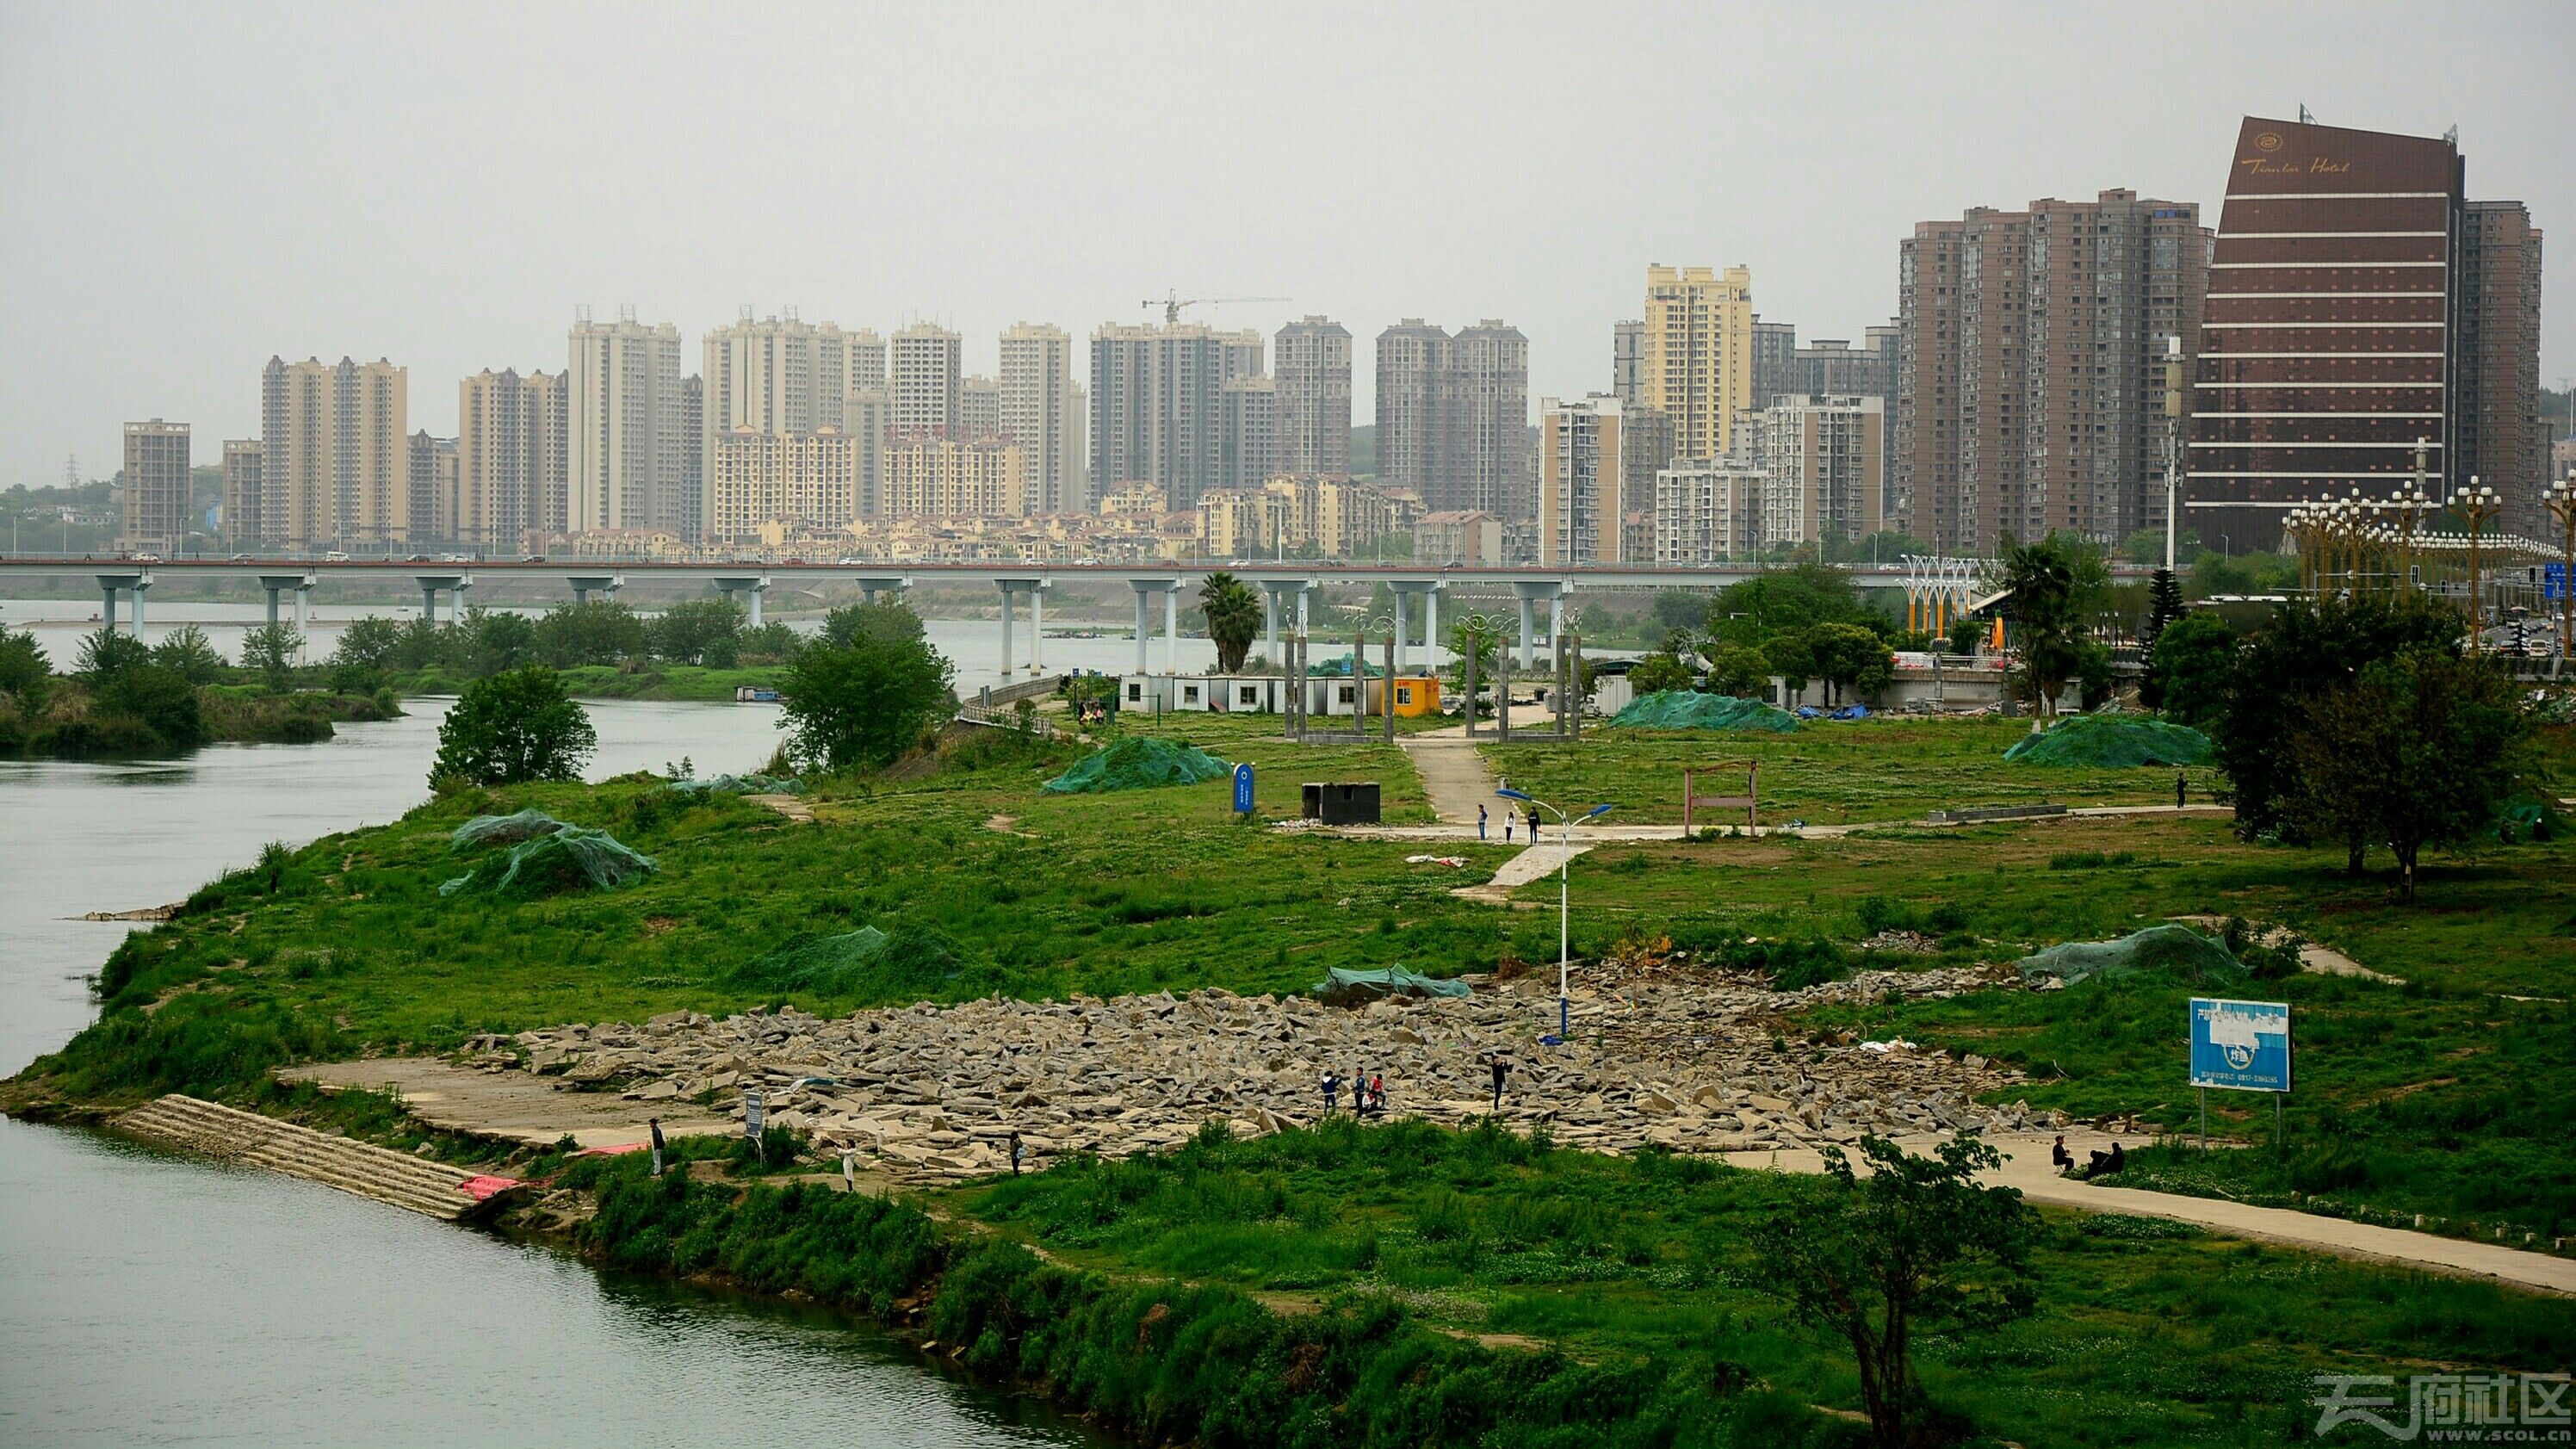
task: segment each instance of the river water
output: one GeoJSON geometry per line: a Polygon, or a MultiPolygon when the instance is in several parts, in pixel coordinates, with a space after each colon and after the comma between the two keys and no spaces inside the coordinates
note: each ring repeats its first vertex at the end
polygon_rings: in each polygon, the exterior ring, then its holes
{"type": "MultiPolygon", "coordinates": [[[[936,1375],[862,1322],[658,1283],[610,1279],[562,1256],[281,1177],[173,1156],[96,1134],[0,1120],[0,1445],[1062,1445],[1100,1442],[1039,1404],[936,1375]]],[[[0,760],[0,1075],[59,1045],[93,1017],[85,983],[128,928],[67,917],[168,903],[277,838],[293,842],[394,817],[423,798],[441,702],[413,701],[404,720],[345,727],[323,746],[216,746],[174,763],[116,764],[0,760]]],[[[594,779],[690,755],[703,773],[756,768],[776,742],[775,709],[763,706],[603,703],[590,706],[600,741],[594,779]]]]}

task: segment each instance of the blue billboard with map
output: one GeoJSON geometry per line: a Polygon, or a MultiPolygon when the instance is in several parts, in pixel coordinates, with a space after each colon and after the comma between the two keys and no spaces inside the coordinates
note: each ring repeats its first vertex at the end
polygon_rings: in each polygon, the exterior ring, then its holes
{"type": "Polygon", "coordinates": [[[2190,1001],[2190,1081],[2193,1086],[2288,1093],[2291,1079],[2289,1004],[2197,998],[2190,1001]]]}

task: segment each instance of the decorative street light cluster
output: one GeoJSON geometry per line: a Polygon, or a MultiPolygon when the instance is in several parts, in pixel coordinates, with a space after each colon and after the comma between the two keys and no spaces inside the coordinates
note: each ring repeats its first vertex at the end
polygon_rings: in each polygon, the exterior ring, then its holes
{"type": "Polygon", "coordinates": [[[2562,660],[2576,656],[2576,468],[2572,468],[2566,475],[2543,490],[2540,502],[2561,527],[2560,574],[2556,586],[2560,603],[2560,652],[2562,660]]]}

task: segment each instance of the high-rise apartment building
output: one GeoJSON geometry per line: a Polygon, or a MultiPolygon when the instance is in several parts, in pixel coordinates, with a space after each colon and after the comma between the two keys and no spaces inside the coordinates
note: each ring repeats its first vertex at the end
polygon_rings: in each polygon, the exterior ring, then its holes
{"type": "Polygon", "coordinates": [[[409,434],[407,426],[407,371],[386,361],[288,364],[274,355],[264,371],[260,525],[264,542],[299,549],[334,543],[372,549],[410,541],[409,434]]]}
{"type": "Polygon", "coordinates": [[[261,524],[263,443],[258,439],[226,440],[223,446],[222,532],[228,548],[236,551],[254,548],[265,539],[261,524]]]}
{"type": "Polygon", "coordinates": [[[847,335],[847,385],[852,389],[887,386],[888,382],[888,347],[885,339],[873,330],[863,328],[847,335]]]}
{"type": "Polygon", "coordinates": [[[1818,339],[1796,349],[1792,358],[1788,385],[1780,391],[1798,395],[1833,395],[1878,397],[1893,402],[1897,360],[1901,352],[1900,329],[1895,323],[1867,328],[1864,345],[1856,350],[1846,339],[1818,339]]]}
{"type": "Polygon", "coordinates": [[[689,454],[700,449],[700,438],[685,410],[680,332],[673,324],[644,325],[629,311],[616,322],[592,322],[585,308],[568,333],[568,530],[576,532],[606,529],[660,528],[692,541],[701,536],[700,499],[689,492],[689,454]]]}
{"type": "Polygon", "coordinates": [[[1299,474],[1346,474],[1350,472],[1353,338],[1343,325],[1320,316],[1309,316],[1281,328],[1274,337],[1275,372],[1279,395],[1279,468],[1299,474]]]}
{"type": "Polygon", "coordinates": [[[706,467],[710,444],[705,425],[707,405],[704,375],[690,374],[681,380],[678,433],[681,440],[681,497],[687,501],[689,537],[695,539],[703,533],[706,467]]]}
{"type": "Polygon", "coordinates": [[[891,436],[894,407],[891,388],[881,383],[853,387],[845,401],[846,428],[854,447],[854,507],[860,517],[878,517],[886,513],[885,458],[891,436]]]}
{"type": "Polygon", "coordinates": [[[2017,213],[1975,208],[1958,221],[1922,222],[1900,248],[1900,357],[1897,382],[1897,494],[1913,532],[1943,550],[1991,553],[2008,533],[2027,540],[2067,529],[2112,544],[2161,516],[2164,365],[2169,341],[2193,350],[2208,276],[2208,238],[2193,204],[2142,199],[2130,190],[2109,190],[2090,203],[2044,199],[2017,213]]]}
{"type": "Polygon", "coordinates": [[[1540,412],[1539,563],[1545,567],[1625,562],[1621,491],[1624,474],[1620,440],[1621,407],[1615,398],[1599,395],[1580,400],[1543,399],[1540,412]]]}
{"type": "Polygon", "coordinates": [[[1276,380],[1265,377],[1237,377],[1224,384],[1220,396],[1219,485],[1231,489],[1256,489],[1278,470],[1281,401],[1276,380]]]}
{"type": "Polygon", "coordinates": [[[1614,324],[1613,370],[1611,395],[1619,401],[1624,409],[1645,406],[1645,381],[1646,323],[1641,320],[1622,320],[1614,324]]]}
{"type": "Polygon", "coordinates": [[[1515,515],[1528,446],[1528,350],[1525,336],[1506,322],[1488,318],[1452,337],[1441,328],[1414,318],[1384,329],[1377,341],[1376,435],[1382,487],[1419,494],[1426,511],[1483,511],[1515,515]]]}
{"type": "Polygon", "coordinates": [[[958,435],[968,439],[998,436],[1002,433],[1002,407],[1000,386],[996,380],[980,376],[964,376],[959,382],[956,428],[958,435]]]}
{"type": "Polygon", "coordinates": [[[1719,457],[1729,449],[1735,417],[1753,404],[1754,319],[1749,269],[1737,265],[1720,273],[1709,268],[1648,265],[1644,326],[1643,401],[1671,418],[1674,457],[1695,460],[1719,457]]]}
{"type": "Polygon", "coordinates": [[[745,425],[720,436],[708,457],[708,537],[729,543],[759,540],[767,526],[789,533],[842,528],[858,518],[859,450],[858,439],[835,428],[792,432],[762,432],[745,425]]]}
{"type": "Polygon", "coordinates": [[[2520,204],[2466,202],[2464,162],[2454,141],[2250,117],[2243,121],[2229,172],[2194,386],[2185,498],[2187,521],[2208,541],[2239,550],[2277,546],[2282,512],[2329,491],[2381,498],[2413,480],[2418,439],[2427,451],[2427,490],[2448,494],[2474,475],[2505,497],[2504,527],[2534,523],[2543,468],[2536,394],[2540,237],[2520,204]]]}
{"type": "Polygon", "coordinates": [[[1749,412],[1739,421],[1738,459],[1756,466],[1768,479],[1762,497],[1761,537],[1767,546],[1859,539],[1884,527],[1885,401],[1876,397],[1779,394],[1769,407],[1749,412]]]}
{"type": "Polygon", "coordinates": [[[1764,497],[1771,478],[1766,467],[1732,459],[1677,463],[1658,472],[1652,523],[1653,561],[1659,564],[1708,564],[1758,557],[1764,545],[1763,528],[1764,497]]]}
{"type": "Polygon", "coordinates": [[[412,433],[409,446],[410,538],[416,543],[456,541],[461,510],[461,458],[458,439],[437,437],[422,429],[412,433]]]}
{"type": "Polygon", "coordinates": [[[120,545],[129,550],[176,554],[190,531],[191,425],[154,420],[127,423],[124,428],[124,463],[122,479],[120,545]]]}
{"type": "Polygon", "coordinates": [[[1764,321],[1757,315],[1753,321],[1752,342],[1752,408],[1765,408],[1776,395],[1792,392],[1795,387],[1795,368],[1798,349],[1794,323],[1764,321]]]}
{"type": "Polygon", "coordinates": [[[1081,466],[1077,449],[1068,447],[1079,427],[1069,336],[1058,327],[1021,323],[1001,333],[998,374],[998,432],[1020,446],[1029,460],[1030,484],[1039,512],[1087,512],[1090,500],[1080,490],[1081,466]]]}
{"type": "Polygon", "coordinates": [[[885,517],[982,518],[1021,517],[1036,511],[1027,485],[1026,453],[1018,444],[999,437],[965,440],[917,432],[901,435],[885,449],[885,517]]]}
{"type": "Polygon", "coordinates": [[[844,400],[850,388],[881,379],[883,361],[882,343],[875,344],[873,363],[877,376],[867,375],[870,362],[861,353],[875,339],[872,333],[847,333],[833,323],[805,324],[793,314],[754,321],[746,311],[738,323],[709,332],[703,340],[704,436],[709,439],[745,426],[764,432],[807,432],[826,427],[842,429],[844,400]]]}
{"type": "Polygon", "coordinates": [[[460,382],[456,448],[457,490],[452,539],[486,550],[516,550],[529,533],[567,532],[570,513],[568,388],[566,375],[535,372],[524,377],[509,369],[497,373],[487,370],[460,382]]]}
{"type": "Polygon", "coordinates": [[[892,334],[890,353],[891,381],[895,410],[893,427],[896,435],[956,436],[959,428],[962,346],[959,335],[924,322],[892,334]]]}
{"type": "Polygon", "coordinates": [[[2528,208],[2519,201],[2471,201],[2464,204],[2460,227],[2459,275],[2454,309],[2454,452],[2450,460],[2455,476],[2476,476],[2504,499],[2500,527],[2530,537],[2546,536],[2547,526],[2540,492],[2550,480],[2550,438],[2540,410],[2540,374],[2542,232],[2532,225],[2528,208]]]}
{"type": "Polygon", "coordinates": [[[1227,382],[1259,376],[1263,345],[1258,332],[1218,332],[1201,324],[1134,326],[1110,324],[1098,328],[1091,337],[1090,440],[1090,488],[1108,492],[1135,481],[1165,488],[1174,511],[1194,511],[1199,494],[1226,485],[1225,423],[1227,382]]]}

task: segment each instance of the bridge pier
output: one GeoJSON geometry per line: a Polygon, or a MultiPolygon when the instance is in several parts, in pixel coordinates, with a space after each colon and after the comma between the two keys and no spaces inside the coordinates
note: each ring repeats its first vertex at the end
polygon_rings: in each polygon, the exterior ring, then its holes
{"type": "Polygon", "coordinates": [[[1406,600],[1409,595],[1422,599],[1423,648],[1421,658],[1421,673],[1436,672],[1438,597],[1445,584],[1443,580],[1399,580],[1388,583],[1395,603],[1395,630],[1397,646],[1396,668],[1404,669],[1411,663],[1410,644],[1405,637],[1406,600]]]}
{"type": "Polygon", "coordinates": [[[437,613],[438,596],[443,591],[450,595],[450,622],[454,623],[461,614],[461,602],[463,591],[472,585],[472,576],[463,574],[425,574],[415,576],[424,597],[424,619],[434,627],[438,622],[437,613]]]}
{"type": "Polygon", "coordinates": [[[592,592],[596,591],[605,593],[611,603],[615,602],[615,597],[626,581],[621,575],[605,575],[569,575],[566,581],[574,592],[576,605],[586,605],[592,592]]]}
{"type": "Polygon", "coordinates": [[[862,592],[863,601],[869,604],[877,604],[882,593],[897,593],[907,590],[912,586],[913,580],[905,576],[863,576],[853,580],[862,592]]]}
{"type": "Polygon", "coordinates": [[[1550,602],[1549,639],[1551,646],[1561,631],[1563,599],[1571,586],[1562,580],[1548,581],[1515,581],[1512,586],[1519,604],[1521,647],[1520,668],[1525,671],[1534,669],[1536,656],[1534,647],[1536,602],[1543,598],[1550,602]]]}
{"type": "Polygon", "coordinates": [[[750,597],[748,612],[748,627],[755,629],[763,626],[763,596],[771,581],[765,576],[717,576],[711,582],[716,591],[730,602],[737,593],[748,593],[750,597]]]}
{"type": "Polygon", "coordinates": [[[1266,657],[1274,663],[1281,662],[1279,622],[1281,596],[1288,595],[1295,599],[1295,628],[1302,633],[1306,622],[1307,598],[1315,586],[1313,580],[1265,580],[1258,581],[1265,595],[1265,627],[1266,657]]]}
{"type": "Polygon", "coordinates": [[[118,610],[118,596],[120,592],[130,594],[133,601],[131,633],[138,640],[142,638],[145,625],[145,595],[154,581],[148,570],[119,573],[103,573],[94,575],[103,595],[102,625],[107,632],[115,633],[118,610]]]}
{"type": "Polygon", "coordinates": [[[1136,674],[1146,674],[1149,668],[1148,645],[1150,634],[1149,602],[1152,595],[1160,593],[1165,607],[1164,665],[1166,674],[1175,673],[1178,577],[1146,578],[1130,577],[1129,582],[1136,595],[1136,674]]]}
{"type": "Polygon", "coordinates": [[[280,595],[290,590],[295,594],[295,628],[300,642],[308,632],[311,593],[317,581],[315,574],[304,573],[291,575],[260,575],[259,581],[266,594],[266,623],[273,628],[280,623],[280,595]]]}

